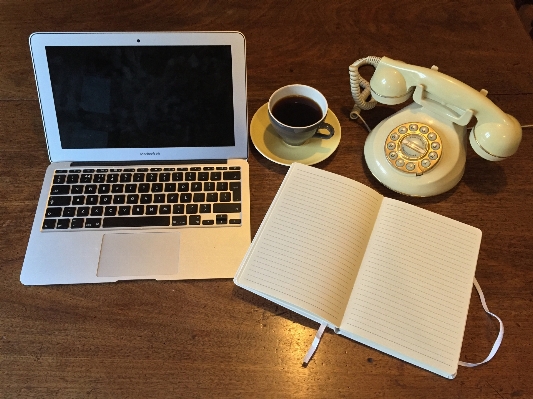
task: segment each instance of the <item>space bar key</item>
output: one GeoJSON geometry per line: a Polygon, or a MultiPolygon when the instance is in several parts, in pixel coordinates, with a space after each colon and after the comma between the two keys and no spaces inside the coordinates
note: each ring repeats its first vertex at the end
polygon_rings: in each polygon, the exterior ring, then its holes
{"type": "Polygon", "coordinates": [[[166,226],[170,226],[170,216],[147,216],[129,217],[123,216],[121,217],[107,217],[103,219],[103,228],[124,227],[131,227],[166,226]]]}

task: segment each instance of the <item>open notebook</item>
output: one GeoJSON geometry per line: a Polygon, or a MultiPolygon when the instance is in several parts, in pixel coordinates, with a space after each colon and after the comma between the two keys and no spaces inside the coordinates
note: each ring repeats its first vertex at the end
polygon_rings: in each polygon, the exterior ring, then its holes
{"type": "Polygon", "coordinates": [[[145,32],[141,33],[34,33],[29,39],[50,163],[46,173],[21,274],[21,283],[30,285],[108,282],[135,279],[157,279],[228,278],[233,276],[250,242],[245,42],[243,35],[237,32],[145,32]]]}
{"type": "Polygon", "coordinates": [[[400,201],[387,198],[362,184],[332,173],[300,164],[292,164],[234,279],[236,284],[296,312],[331,328],[342,335],[445,377],[453,379],[457,370],[481,238],[481,230],[400,201]]]}

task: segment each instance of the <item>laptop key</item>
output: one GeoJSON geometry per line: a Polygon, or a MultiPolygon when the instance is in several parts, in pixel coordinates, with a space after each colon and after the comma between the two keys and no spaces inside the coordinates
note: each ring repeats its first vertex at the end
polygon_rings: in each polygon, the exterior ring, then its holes
{"type": "Polygon", "coordinates": [[[86,205],[94,205],[98,203],[99,197],[96,195],[88,195],[86,199],[86,205]]]}
{"type": "Polygon", "coordinates": [[[66,180],[66,175],[54,175],[53,182],[55,184],[64,184],[66,180]]]}
{"type": "Polygon", "coordinates": [[[155,193],[158,193],[163,192],[163,184],[161,183],[153,183],[151,187],[151,191],[155,193]]]}
{"type": "Polygon", "coordinates": [[[148,193],[150,190],[150,184],[148,183],[142,183],[138,185],[138,193],[148,193]]]}
{"type": "Polygon", "coordinates": [[[147,205],[146,208],[146,214],[149,215],[156,215],[158,212],[158,205],[147,205]]]}
{"type": "Polygon", "coordinates": [[[62,208],[58,207],[53,207],[51,208],[47,208],[45,213],[45,217],[48,218],[57,217],[61,216],[62,208]]]}
{"type": "Polygon", "coordinates": [[[71,175],[68,175],[67,180],[67,184],[77,184],[79,181],[79,175],[75,174],[71,175]]]}
{"type": "Polygon", "coordinates": [[[114,195],[113,198],[113,204],[125,204],[126,198],[126,196],[121,194],[117,195],[114,195]]]}
{"type": "Polygon", "coordinates": [[[113,184],[111,187],[111,192],[115,194],[120,194],[124,192],[124,185],[122,184],[113,184]]]}
{"type": "Polygon", "coordinates": [[[132,208],[132,214],[135,215],[143,215],[144,213],[144,205],[134,205],[132,208]]]}
{"type": "Polygon", "coordinates": [[[75,215],[76,209],[75,207],[66,207],[63,209],[63,213],[62,216],[65,217],[72,217],[75,215]]]}
{"type": "Polygon", "coordinates": [[[170,216],[140,216],[136,217],[122,216],[116,217],[105,217],[103,220],[103,228],[124,227],[143,227],[156,226],[161,227],[170,225],[170,216]]]}
{"type": "Polygon", "coordinates": [[[219,191],[227,191],[228,189],[228,182],[217,182],[216,186],[216,190],[219,191]]]}
{"type": "Polygon", "coordinates": [[[193,196],[193,202],[197,203],[201,202],[205,202],[205,193],[194,193],[193,196]]]}
{"type": "Polygon", "coordinates": [[[164,194],[154,194],[154,198],[153,202],[156,203],[165,203],[166,195],[164,194]]]}
{"type": "Polygon", "coordinates": [[[231,193],[229,192],[221,192],[219,198],[220,202],[230,202],[231,200],[231,193]]]}
{"type": "Polygon", "coordinates": [[[100,228],[101,226],[101,219],[99,218],[87,218],[85,221],[85,228],[100,228]]]}
{"type": "Polygon", "coordinates": [[[87,184],[89,185],[85,185],[84,192],[86,194],[96,194],[97,192],[97,185],[93,184],[87,184]]]}
{"type": "Polygon", "coordinates": [[[128,205],[126,206],[119,206],[118,214],[121,215],[130,215],[131,208],[132,207],[128,205]]]}
{"type": "Polygon", "coordinates": [[[72,205],[84,205],[85,201],[85,197],[83,196],[74,196],[72,199],[72,205]]]}
{"type": "Polygon", "coordinates": [[[143,173],[134,173],[133,177],[133,181],[136,182],[144,182],[145,178],[145,174],[143,173]]]}
{"type": "Polygon", "coordinates": [[[217,202],[218,200],[218,193],[216,192],[212,193],[207,193],[207,196],[206,201],[209,202],[217,202]]]}
{"type": "Polygon", "coordinates": [[[93,183],[103,183],[105,180],[106,175],[104,174],[96,174],[93,179],[93,183]]]}
{"type": "Polygon", "coordinates": [[[172,226],[178,226],[187,225],[187,216],[183,215],[185,216],[172,216],[172,226]]]}
{"type": "Polygon", "coordinates": [[[70,220],[68,219],[59,219],[57,220],[56,229],[68,229],[70,225],[70,220]]]}
{"type": "Polygon", "coordinates": [[[181,193],[180,198],[180,202],[183,203],[190,203],[192,200],[192,194],[190,193],[181,193]]]}
{"type": "Polygon", "coordinates": [[[83,194],[84,188],[84,186],[82,185],[73,185],[71,189],[71,194],[74,195],[79,194],[83,194]]]}
{"type": "Polygon", "coordinates": [[[176,183],[165,183],[164,190],[166,192],[175,192],[176,190],[176,183]]]}
{"type": "Polygon", "coordinates": [[[42,229],[54,229],[56,225],[56,219],[45,219],[42,226],[42,229]]]}
{"type": "Polygon", "coordinates": [[[137,204],[139,201],[139,195],[137,194],[131,194],[127,196],[127,203],[130,204],[137,204]]]}
{"type": "Polygon", "coordinates": [[[53,185],[50,194],[53,195],[64,195],[69,194],[70,188],[70,186],[66,185],[53,185]]]}
{"type": "Polygon", "coordinates": [[[111,190],[110,189],[110,185],[108,184],[100,184],[98,187],[98,194],[109,194],[111,190]]]}
{"type": "Polygon", "coordinates": [[[82,228],[84,224],[84,219],[80,218],[73,218],[71,222],[71,229],[80,228],[82,228]]]}
{"type": "Polygon", "coordinates": [[[140,198],[140,203],[143,204],[148,204],[153,202],[153,198],[152,194],[142,194],[140,198]]]}
{"type": "Polygon", "coordinates": [[[108,174],[106,180],[107,183],[117,183],[119,179],[119,175],[115,173],[111,174],[108,174]]]}
{"type": "Polygon", "coordinates": [[[241,201],[241,183],[239,182],[231,182],[230,185],[230,190],[233,194],[233,201],[241,201]]]}
{"type": "Polygon", "coordinates": [[[186,207],[186,213],[189,214],[194,214],[198,213],[198,204],[187,204],[186,207]]]}
{"type": "Polygon", "coordinates": [[[213,213],[237,213],[241,212],[241,204],[239,203],[216,203],[214,204],[213,205],[213,213]]]}
{"type": "Polygon", "coordinates": [[[48,201],[48,205],[51,206],[66,206],[71,204],[71,197],[69,196],[51,196],[48,201]]]}
{"type": "Polygon", "coordinates": [[[216,215],[216,224],[227,224],[228,219],[226,214],[223,215],[216,215]]]}
{"type": "Polygon", "coordinates": [[[189,190],[189,183],[182,183],[178,184],[178,192],[188,192],[189,190]]]}
{"type": "Polygon", "coordinates": [[[88,216],[90,211],[90,207],[86,206],[81,206],[83,207],[77,207],[76,216],[80,217],[84,217],[88,216]]]}
{"type": "Polygon", "coordinates": [[[173,173],[172,174],[172,181],[176,182],[177,181],[183,181],[183,172],[175,172],[173,173]]]}
{"type": "Polygon", "coordinates": [[[122,173],[120,176],[120,182],[123,183],[128,183],[132,181],[132,173],[122,173]]]}
{"type": "Polygon", "coordinates": [[[112,196],[110,195],[103,195],[99,197],[99,203],[102,205],[106,205],[110,204],[112,200],[112,196]]]}
{"type": "Polygon", "coordinates": [[[117,207],[115,206],[106,206],[104,212],[105,216],[115,216],[117,212],[117,207]]]}
{"type": "Polygon", "coordinates": [[[226,180],[239,180],[241,179],[241,175],[240,171],[236,171],[232,170],[233,171],[229,171],[223,172],[223,179],[226,180]]]}
{"type": "Polygon", "coordinates": [[[102,216],[103,214],[103,206],[94,206],[92,207],[91,208],[90,215],[93,216],[102,216]]]}
{"type": "MultiPolygon", "coordinates": [[[[199,172],[198,175],[198,180],[201,181],[208,181],[209,179],[209,172],[199,172]]],[[[209,170],[205,168],[204,168],[204,170],[209,170]]]]}
{"type": "Polygon", "coordinates": [[[184,214],[185,210],[184,208],[184,204],[176,204],[172,206],[173,212],[173,214],[184,214]]]}

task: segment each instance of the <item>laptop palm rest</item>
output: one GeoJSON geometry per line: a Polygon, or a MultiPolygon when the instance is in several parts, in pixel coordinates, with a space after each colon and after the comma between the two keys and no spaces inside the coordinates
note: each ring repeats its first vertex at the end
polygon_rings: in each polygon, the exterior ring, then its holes
{"type": "Polygon", "coordinates": [[[180,243],[180,234],[177,230],[169,232],[142,232],[120,233],[106,233],[103,237],[97,273],[97,277],[118,277],[122,279],[156,278],[156,276],[177,274],[178,270],[180,243]]]}

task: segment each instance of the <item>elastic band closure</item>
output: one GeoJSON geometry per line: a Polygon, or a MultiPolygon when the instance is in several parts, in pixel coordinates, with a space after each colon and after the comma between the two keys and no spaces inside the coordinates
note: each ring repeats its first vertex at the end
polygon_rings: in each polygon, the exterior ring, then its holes
{"type": "Polygon", "coordinates": [[[321,324],[309,349],[307,353],[304,358],[302,365],[303,367],[307,367],[308,364],[311,358],[315,352],[320,342],[322,336],[327,326],[326,322],[325,324],[321,324]]]}
{"type": "Polygon", "coordinates": [[[473,282],[481,301],[483,307],[486,312],[487,313],[498,320],[500,325],[500,330],[498,335],[493,345],[492,349],[486,359],[479,363],[471,363],[459,361],[459,366],[470,367],[475,367],[485,363],[491,360],[494,356],[498,350],[501,344],[503,337],[504,332],[504,328],[502,320],[496,315],[490,312],[486,304],[485,298],[480,286],[475,277],[473,282]]]}
{"type": "MultiPolygon", "coordinates": [[[[474,276],[473,283],[477,291],[486,314],[487,313],[499,321],[500,328],[499,333],[488,356],[481,362],[477,363],[471,363],[459,361],[458,364],[465,367],[475,367],[488,362],[492,359],[497,352],[503,340],[504,328],[502,320],[496,315],[490,312],[486,303],[485,297],[479,284],[474,276]]],[[[302,366],[306,367],[317,349],[323,334],[328,323],[325,323],[320,325],[312,343],[303,360],[302,366]]]]}

